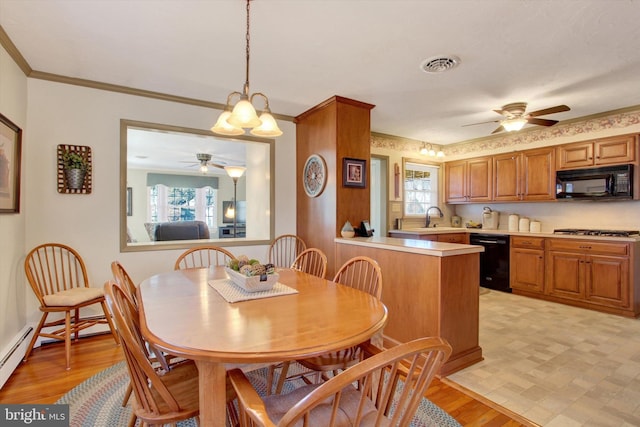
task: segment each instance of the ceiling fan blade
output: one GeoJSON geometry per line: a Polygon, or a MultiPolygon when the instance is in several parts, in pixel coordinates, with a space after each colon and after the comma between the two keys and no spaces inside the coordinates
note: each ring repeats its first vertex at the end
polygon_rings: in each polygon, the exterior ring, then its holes
{"type": "Polygon", "coordinates": [[[557,105],[559,106],[552,107],[545,109],[535,111],[527,114],[530,117],[535,117],[543,115],[558,113],[559,112],[570,111],[569,107],[565,105],[557,105]]]}
{"type": "Polygon", "coordinates": [[[491,134],[493,134],[501,132],[505,130],[503,126],[501,124],[499,127],[494,130],[491,134]]]}
{"type": "Polygon", "coordinates": [[[224,165],[210,162],[206,163],[210,166],[216,167],[217,168],[224,169],[225,166],[224,165]]]}
{"type": "Polygon", "coordinates": [[[472,126],[481,124],[492,123],[497,123],[501,121],[499,120],[493,120],[491,121],[481,122],[477,123],[462,125],[462,127],[472,126]]]}
{"type": "Polygon", "coordinates": [[[552,126],[559,122],[556,120],[552,120],[536,118],[530,118],[526,121],[530,124],[544,126],[552,126]]]}
{"type": "Polygon", "coordinates": [[[500,109],[494,109],[493,111],[496,113],[504,116],[505,115],[509,112],[508,111],[500,109]]]}

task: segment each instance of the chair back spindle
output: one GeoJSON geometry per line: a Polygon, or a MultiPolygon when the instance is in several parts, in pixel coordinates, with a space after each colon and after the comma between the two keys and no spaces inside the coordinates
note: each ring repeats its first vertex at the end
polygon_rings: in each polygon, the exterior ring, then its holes
{"type": "Polygon", "coordinates": [[[222,266],[226,265],[228,261],[236,258],[233,254],[227,250],[221,247],[209,245],[205,245],[201,246],[197,246],[186,251],[180,255],[176,261],[174,268],[176,270],[192,268],[200,268],[214,266],[222,266]]]}
{"type": "Polygon", "coordinates": [[[289,268],[297,256],[306,249],[306,243],[299,237],[292,234],[285,234],[277,237],[270,246],[268,256],[269,262],[273,264],[277,267],[285,268],[289,268]]]}
{"type": "Polygon", "coordinates": [[[320,249],[314,248],[309,248],[299,254],[291,265],[292,269],[304,272],[324,279],[326,275],[327,263],[327,257],[320,249]]]}

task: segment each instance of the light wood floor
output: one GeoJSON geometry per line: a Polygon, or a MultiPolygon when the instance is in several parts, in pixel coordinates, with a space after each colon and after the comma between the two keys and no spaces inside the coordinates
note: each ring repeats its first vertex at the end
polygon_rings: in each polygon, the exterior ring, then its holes
{"type": "MultiPolygon", "coordinates": [[[[120,347],[115,345],[111,334],[84,338],[77,343],[72,344],[72,368],[68,371],[64,368],[64,347],[62,343],[49,344],[34,350],[28,361],[19,366],[0,391],[0,403],[21,403],[44,404],[56,402],[61,396],[86,379],[124,359],[120,347]]],[[[441,380],[435,379],[425,396],[446,411],[464,426],[507,426],[535,426],[526,420],[445,379],[441,380]]]]}

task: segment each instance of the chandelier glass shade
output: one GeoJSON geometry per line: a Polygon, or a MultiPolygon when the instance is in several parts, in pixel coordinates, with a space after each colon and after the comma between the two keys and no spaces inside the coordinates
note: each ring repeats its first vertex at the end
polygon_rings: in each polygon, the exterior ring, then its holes
{"type": "Polygon", "coordinates": [[[225,110],[221,113],[211,131],[217,134],[229,136],[237,136],[245,133],[245,129],[249,129],[252,135],[263,137],[275,137],[283,135],[270,111],[268,98],[260,92],[249,95],[249,74],[250,52],[250,0],[247,0],[246,5],[247,16],[246,23],[246,75],[243,92],[233,92],[228,95],[225,110]],[[253,102],[255,97],[261,97],[264,101],[264,106],[259,117],[253,102]],[[232,108],[232,103],[235,96],[240,98],[232,108]]]}

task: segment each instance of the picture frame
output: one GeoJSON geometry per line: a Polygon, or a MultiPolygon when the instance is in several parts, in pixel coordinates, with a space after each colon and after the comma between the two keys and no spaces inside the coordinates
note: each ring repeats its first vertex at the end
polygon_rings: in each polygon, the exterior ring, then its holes
{"type": "Polygon", "coordinates": [[[343,170],[342,176],[343,186],[345,187],[366,188],[366,160],[345,157],[343,160],[343,170]]]}
{"type": "Polygon", "coordinates": [[[0,113],[0,213],[19,213],[20,205],[21,158],[22,130],[5,116],[0,113]]]}

